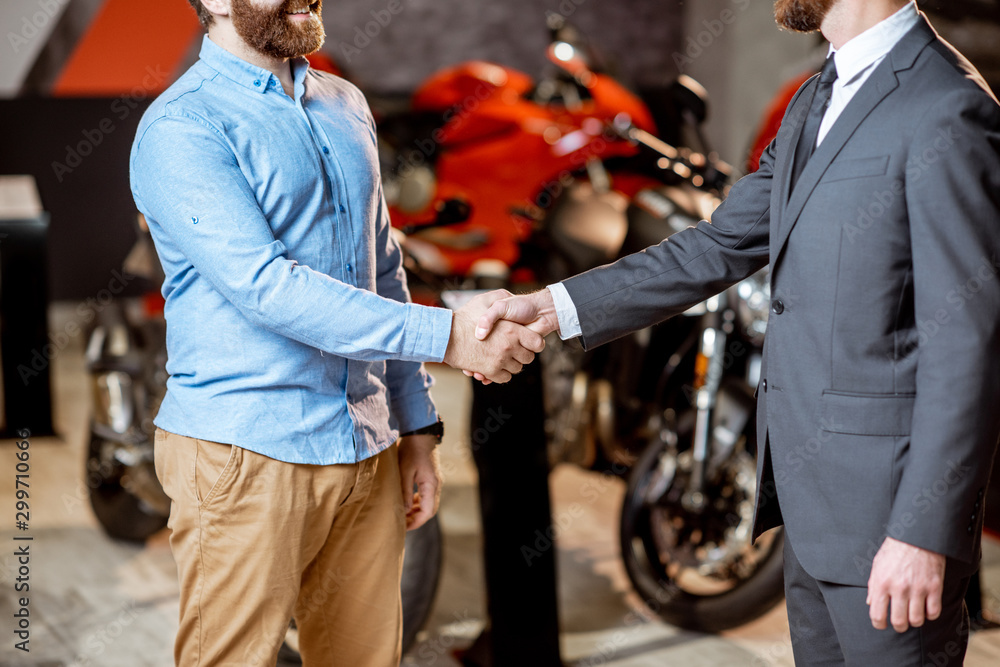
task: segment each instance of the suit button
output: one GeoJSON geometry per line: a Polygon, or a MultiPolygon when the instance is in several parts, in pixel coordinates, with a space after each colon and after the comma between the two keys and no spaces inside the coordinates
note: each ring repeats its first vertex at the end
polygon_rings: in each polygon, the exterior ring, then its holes
{"type": "Polygon", "coordinates": [[[971,534],[972,533],[974,532],[973,526],[969,526],[967,530],[967,532],[971,534]]]}
{"type": "Polygon", "coordinates": [[[762,382],[762,388],[765,393],[767,392],[767,380],[765,377],[762,382]]]}
{"type": "Polygon", "coordinates": [[[771,307],[773,312],[778,315],[782,314],[784,310],[784,304],[780,299],[776,299],[776,300],[772,302],[772,306],[771,307]]]}

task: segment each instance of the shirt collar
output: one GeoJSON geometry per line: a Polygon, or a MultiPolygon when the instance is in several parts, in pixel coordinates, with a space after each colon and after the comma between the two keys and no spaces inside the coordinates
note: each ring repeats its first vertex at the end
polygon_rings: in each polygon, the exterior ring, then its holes
{"type": "MultiPolygon", "coordinates": [[[[255,92],[263,93],[272,88],[278,88],[280,83],[276,76],[268,70],[252,64],[240,58],[212,41],[206,33],[203,39],[202,46],[199,56],[206,64],[231,80],[255,92]]],[[[303,82],[308,68],[308,61],[302,57],[292,59],[290,63],[295,86],[296,98],[300,96],[303,82]]]]}
{"type": "Polygon", "coordinates": [[[830,51],[835,57],[839,81],[846,85],[882,58],[886,56],[905,34],[919,22],[919,15],[915,2],[910,2],[895,14],[850,40],[838,50],[831,45],[830,51]]]}

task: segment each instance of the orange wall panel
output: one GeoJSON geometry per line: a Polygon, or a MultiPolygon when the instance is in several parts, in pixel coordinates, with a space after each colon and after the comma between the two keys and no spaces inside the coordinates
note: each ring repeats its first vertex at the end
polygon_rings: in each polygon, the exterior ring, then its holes
{"type": "Polygon", "coordinates": [[[186,0],[106,0],[74,51],[53,87],[53,94],[59,96],[116,96],[121,95],[144,96],[163,90],[172,80],[192,41],[202,32],[196,15],[186,0]]]}

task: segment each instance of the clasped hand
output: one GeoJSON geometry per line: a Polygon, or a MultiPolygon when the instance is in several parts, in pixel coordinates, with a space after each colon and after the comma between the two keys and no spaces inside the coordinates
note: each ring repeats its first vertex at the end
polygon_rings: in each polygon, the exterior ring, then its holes
{"type": "Polygon", "coordinates": [[[486,383],[493,382],[506,383],[527,364],[532,362],[536,353],[542,352],[545,345],[542,333],[534,328],[511,321],[498,321],[494,319],[485,331],[481,331],[482,323],[493,306],[513,297],[507,290],[496,290],[478,296],[454,312],[450,338],[444,362],[453,367],[462,370],[486,383]]]}
{"type": "Polygon", "coordinates": [[[558,322],[552,297],[547,289],[528,295],[514,296],[505,290],[498,290],[479,296],[462,309],[456,312],[453,322],[453,338],[458,335],[462,342],[456,344],[456,356],[460,347],[470,344],[464,338],[474,330],[474,340],[493,347],[497,345],[511,347],[515,338],[523,349],[511,349],[511,358],[500,364],[499,372],[485,372],[475,364],[463,365],[463,360],[454,358],[450,361],[446,354],[445,362],[486,384],[509,381],[512,373],[519,372],[524,364],[529,363],[535,354],[544,348],[544,336],[558,329],[558,322]],[[467,326],[470,319],[474,326],[467,326]]]}

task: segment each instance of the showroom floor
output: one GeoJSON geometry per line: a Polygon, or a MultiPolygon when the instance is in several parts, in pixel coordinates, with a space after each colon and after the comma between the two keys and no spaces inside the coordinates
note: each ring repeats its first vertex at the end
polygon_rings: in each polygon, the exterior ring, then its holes
{"type": "MultiPolygon", "coordinates": [[[[59,352],[53,363],[56,429],[62,438],[34,438],[31,443],[31,653],[15,651],[7,625],[14,605],[12,586],[16,571],[13,549],[0,547],[0,620],[0,667],[170,667],[172,639],[177,626],[177,577],[164,530],[142,547],[119,543],[106,538],[91,513],[81,475],[90,399],[82,354],[84,342],[78,336],[59,352]]],[[[558,533],[562,650],[566,665],[660,666],[680,663],[687,667],[792,665],[786,613],[781,605],[754,623],[717,636],[678,631],[647,612],[630,587],[617,553],[617,514],[624,488],[621,482],[563,464],[550,477],[555,516],[577,502],[586,510],[558,533]],[[645,622],[634,623],[636,612],[645,622]]],[[[470,393],[467,378],[445,367],[434,367],[436,398],[449,426],[442,451],[447,477],[442,497],[441,519],[445,535],[444,571],[435,611],[419,642],[403,662],[408,667],[459,667],[452,652],[469,645],[484,626],[484,606],[476,482],[466,429],[470,393]]],[[[966,664],[975,667],[1000,664],[1000,629],[974,635],[966,664]]],[[[987,542],[984,583],[992,610],[1000,612],[1000,542],[987,542]]],[[[13,473],[0,477],[0,507],[14,514],[13,473]]],[[[74,313],[72,304],[52,308],[51,330],[62,331],[74,313]]],[[[0,441],[2,470],[12,472],[14,448],[12,441],[0,441]]],[[[0,543],[12,545],[13,531],[0,531],[0,543]]]]}

